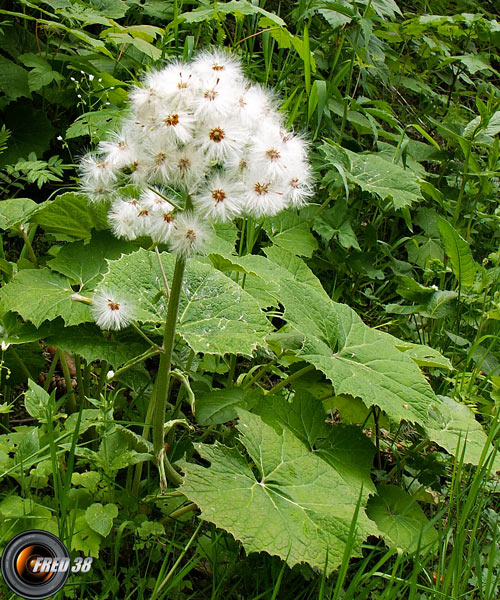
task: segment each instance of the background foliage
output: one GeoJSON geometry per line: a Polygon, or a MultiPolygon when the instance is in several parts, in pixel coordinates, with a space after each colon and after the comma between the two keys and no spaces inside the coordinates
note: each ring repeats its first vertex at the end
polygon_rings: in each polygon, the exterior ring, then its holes
{"type": "MultiPolygon", "coordinates": [[[[58,533],[72,550],[100,558],[92,573],[64,588],[66,596],[109,598],[497,598],[499,589],[498,501],[496,445],[500,396],[498,198],[500,111],[499,66],[500,22],[494,2],[360,0],[279,2],[275,1],[40,0],[1,3],[0,50],[0,176],[2,389],[0,451],[2,540],[33,526],[58,533]],[[128,90],[146,70],[210,45],[225,46],[240,54],[251,78],[277,89],[289,125],[309,136],[317,190],[310,206],[262,222],[246,221],[217,230],[207,257],[192,260],[186,277],[167,430],[168,456],[185,474],[183,485],[160,496],[145,423],[158,351],[133,329],[110,337],[94,327],[88,306],[70,298],[110,284],[141,298],[140,331],[157,343],[165,310],[160,268],[152,251],[110,237],[104,211],[89,208],[77,185],[74,161],[114,126],[125,109],[128,90]],[[248,502],[248,491],[260,480],[272,488],[248,502]],[[279,469],[281,447],[288,448],[289,470],[279,469]],[[317,506],[336,505],[334,514],[317,506]],[[270,507],[271,493],[281,501],[270,507]],[[199,506],[203,521],[192,515],[199,506]]],[[[161,262],[168,279],[172,278],[173,258],[164,252],[161,262]]]]}

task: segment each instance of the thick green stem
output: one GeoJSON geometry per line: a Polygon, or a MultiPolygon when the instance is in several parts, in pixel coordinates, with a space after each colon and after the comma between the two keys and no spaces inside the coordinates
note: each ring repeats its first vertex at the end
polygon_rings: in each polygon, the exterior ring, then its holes
{"type": "MultiPolygon", "coordinates": [[[[153,433],[153,443],[154,453],[158,460],[167,459],[164,456],[164,426],[170,376],[172,354],[173,350],[182,284],[186,261],[185,257],[179,254],[177,257],[175,267],[168,305],[165,330],[163,342],[163,350],[161,354],[159,368],[157,377],[152,419],[153,433]]],[[[171,466],[166,464],[166,474],[171,476],[171,466]]]]}
{"type": "Polygon", "coordinates": [[[273,387],[268,391],[268,394],[273,394],[280,390],[287,385],[292,382],[316,368],[312,365],[307,365],[307,366],[297,371],[286,378],[273,387]]]}

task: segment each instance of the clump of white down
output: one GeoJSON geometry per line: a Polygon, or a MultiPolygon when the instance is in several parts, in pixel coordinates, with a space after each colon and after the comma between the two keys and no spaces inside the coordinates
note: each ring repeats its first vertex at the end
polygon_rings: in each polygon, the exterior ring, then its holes
{"type": "MultiPolygon", "coordinates": [[[[242,216],[265,217],[274,215],[286,208],[302,206],[311,194],[311,175],[304,138],[286,129],[275,98],[268,90],[247,80],[243,74],[240,61],[228,52],[216,50],[201,53],[191,63],[173,62],[166,67],[148,74],[131,92],[129,111],[119,130],[100,142],[96,152],[87,154],[80,162],[81,187],[92,202],[103,202],[109,205],[108,220],[115,237],[130,240],[148,235],[154,243],[169,245],[170,251],[186,256],[202,253],[210,233],[210,224],[229,221],[242,216]],[[132,183],[141,191],[132,196],[125,187],[132,183]],[[188,210],[179,205],[188,194],[192,207],[188,210]]],[[[129,325],[133,318],[133,302],[106,290],[96,292],[92,305],[92,311],[96,322],[101,328],[118,330],[129,325]]]]}
{"type": "Polygon", "coordinates": [[[244,76],[239,60],[228,52],[217,50],[200,53],[191,63],[174,62],[162,69],[148,74],[141,85],[134,88],[130,95],[130,112],[120,129],[99,144],[97,152],[83,157],[80,167],[82,188],[93,202],[110,202],[109,223],[116,237],[131,240],[141,236],[149,236],[153,242],[169,244],[172,251],[189,255],[203,251],[210,223],[229,221],[241,216],[270,217],[289,207],[301,207],[311,194],[310,167],[307,158],[307,144],[302,137],[286,130],[275,99],[269,91],[248,81],[244,76]],[[178,209],[172,191],[192,197],[193,209],[186,214],[178,209]],[[121,193],[119,189],[130,182],[143,190],[138,199],[121,193]]]}

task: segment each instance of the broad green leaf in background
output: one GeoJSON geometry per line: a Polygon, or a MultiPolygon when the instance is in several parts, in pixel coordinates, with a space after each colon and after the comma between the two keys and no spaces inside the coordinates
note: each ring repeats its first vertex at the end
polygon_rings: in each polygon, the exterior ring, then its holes
{"type": "Polygon", "coordinates": [[[348,394],[362,399],[366,406],[376,405],[383,409],[393,422],[403,420],[426,423],[429,404],[436,399],[432,389],[411,357],[397,349],[398,340],[389,334],[369,328],[353,310],[347,306],[333,302],[326,295],[320,295],[299,283],[291,285],[286,281],[281,282],[280,299],[285,308],[285,319],[304,335],[304,344],[298,355],[321,371],[332,381],[336,394],[348,394]]]}
{"type": "Polygon", "coordinates": [[[53,70],[51,66],[43,57],[33,53],[27,53],[17,57],[26,67],[32,67],[28,74],[28,82],[30,91],[38,91],[43,87],[53,82],[60,82],[66,79],[58,72],[53,70]]]}
{"type": "Polygon", "coordinates": [[[40,206],[32,200],[28,198],[13,198],[1,201],[0,204],[0,229],[5,230],[16,227],[30,220],[30,217],[39,210],[40,206]]]}
{"type": "MultiPolygon", "coordinates": [[[[459,456],[465,444],[464,457],[465,462],[477,465],[481,456],[486,443],[487,437],[482,427],[476,420],[472,411],[465,405],[458,402],[447,396],[439,396],[439,404],[433,403],[430,408],[428,421],[425,426],[425,430],[430,439],[447,450],[450,454],[454,455],[459,447],[459,456]]],[[[500,469],[500,459],[496,457],[494,469],[500,469]]]]}
{"type": "Polygon", "coordinates": [[[86,519],[86,511],[79,508],[75,508],[69,513],[69,518],[74,525],[73,526],[70,546],[72,550],[81,552],[86,556],[98,557],[102,538],[95,530],[91,528],[86,519]]]}
{"type": "Polygon", "coordinates": [[[89,527],[104,537],[106,537],[110,532],[113,524],[113,520],[118,516],[118,508],[115,504],[109,503],[104,505],[100,503],[94,503],[86,509],[85,516],[86,521],[89,527]]]}
{"type": "Polygon", "coordinates": [[[137,335],[127,331],[113,333],[113,335],[103,333],[97,326],[88,323],[75,327],[64,327],[54,331],[54,327],[46,339],[47,343],[68,352],[78,354],[90,362],[97,360],[104,360],[115,368],[146,351],[148,347],[145,341],[137,335]]]}
{"type": "MultiPolygon", "coordinates": [[[[264,344],[264,337],[272,328],[255,300],[236,283],[221,273],[212,266],[192,258],[187,263],[181,298],[177,331],[194,351],[210,354],[220,354],[229,353],[251,355],[256,346],[264,344]]],[[[109,268],[100,286],[127,296],[135,301],[135,316],[138,321],[158,324],[164,322],[167,304],[163,291],[163,280],[156,253],[141,250],[109,262],[109,268]]],[[[161,258],[167,279],[172,282],[175,260],[175,256],[167,253],[162,253],[161,258]]]]}
{"type": "Polygon", "coordinates": [[[8,311],[0,316],[0,344],[9,345],[13,344],[14,345],[37,341],[45,336],[48,328],[44,327],[38,329],[29,323],[24,323],[19,319],[17,315],[8,311]]]}
{"type": "Polygon", "coordinates": [[[232,420],[237,417],[237,408],[243,408],[250,411],[264,394],[260,388],[245,390],[240,387],[230,387],[210,391],[196,397],[195,407],[196,421],[201,425],[211,425],[224,423],[232,420]]]}
{"type": "Polygon", "coordinates": [[[333,164],[338,170],[338,165],[342,166],[344,174],[348,181],[357,185],[363,190],[374,194],[383,200],[390,199],[394,208],[399,209],[417,202],[423,199],[417,176],[413,172],[387,160],[374,153],[355,153],[332,143],[324,142],[321,147],[327,162],[333,164]]]}
{"type": "Polygon", "coordinates": [[[474,282],[477,266],[473,258],[468,242],[462,238],[450,223],[445,219],[441,217],[438,220],[438,224],[446,254],[449,258],[453,272],[460,284],[466,286],[471,286],[474,282]]]}
{"type": "Polygon", "coordinates": [[[107,267],[106,259],[117,259],[123,254],[129,253],[138,248],[135,244],[114,238],[108,231],[94,232],[90,242],[86,244],[82,240],[62,247],[55,258],[47,262],[50,268],[68,277],[74,285],[79,285],[81,290],[84,287],[91,289],[98,283],[107,267]]]}
{"type": "Polygon", "coordinates": [[[104,136],[109,131],[113,130],[119,122],[121,114],[117,107],[111,108],[100,108],[100,110],[86,113],[77,118],[75,122],[70,125],[65,134],[65,139],[71,139],[84,136],[93,139],[98,139],[104,136]]]}
{"type": "Polygon", "coordinates": [[[33,222],[39,225],[47,232],[53,233],[60,240],[70,241],[79,240],[87,240],[91,238],[93,227],[99,230],[108,229],[106,208],[100,205],[96,207],[88,205],[86,195],[81,193],[68,192],[58,196],[52,201],[44,203],[40,209],[32,219],[33,222]]]}
{"type": "Polygon", "coordinates": [[[262,417],[265,422],[279,431],[283,427],[289,429],[294,436],[305,444],[308,449],[335,469],[343,480],[350,486],[354,488],[363,489],[363,497],[375,491],[370,475],[376,448],[359,427],[341,426],[333,426],[326,423],[326,413],[322,402],[306,391],[297,391],[291,403],[280,396],[265,396],[253,410],[262,417]]]}
{"type": "Polygon", "coordinates": [[[434,545],[437,540],[437,533],[416,500],[406,492],[397,486],[389,485],[379,487],[376,495],[370,498],[366,511],[368,515],[377,525],[385,539],[391,544],[405,551],[414,552],[418,548],[423,549],[434,545]]]}
{"type": "Polygon", "coordinates": [[[287,250],[296,255],[310,257],[318,245],[316,240],[310,231],[309,225],[305,219],[294,212],[289,210],[281,212],[277,216],[266,219],[263,223],[263,227],[271,240],[274,244],[287,250]]]}
{"type": "MultiPolygon", "coordinates": [[[[347,537],[359,497],[360,489],[345,482],[336,470],[312,452],[286,427],[279,432],[256,415],[238,409],[240,438],[249,455],[250,460],[239,453],[237,449],[216,444],[212,446],[197,443],[196,448],[202,458],[210,463],[210,467],[189,463],[183,463],[185,475],[180,491],[201,508],[201,518],[214,523],[242,541],[248,553],[264,551],[281,557],[291,566],[303,562],[330,572],[341,563],[347,537]]],[[[354,532],[353,555],[360,555],[362,541],[370,534],[378,534],[376,526],[360,511],[354,532]]]]}
{"type": "Polygon", "coordinates": [[[48,408],[50,397],[48,393],[40,386],[30,379],[28,383],[28,389],[25,395],[25,406],[28,413],[40,422],[46,422],[47,416],[46,412],[48,408]]]}
{"type": "Polygon", "coordinates": [[[20,66],[4,57],[0,56],[0,89],[3,94],[6,94],[9,99],[14,100],[22,96],[27,97],[31,96],[28,81],[28,72],[20,66]]]}
{"type": "Polygon", "coordinates": [[[24,320],[32,322],[37,328],[46,320],[53,320],[58,317],[62,317],[66,325],[75,325],[92,320],[89,306],[72,300],[71,297],[74,291],[66,278],[46,268],[23,270],[15,275],[9,283],[0,289],[0,302],[4,310],[10,310],[22,316],[24,320]]]}

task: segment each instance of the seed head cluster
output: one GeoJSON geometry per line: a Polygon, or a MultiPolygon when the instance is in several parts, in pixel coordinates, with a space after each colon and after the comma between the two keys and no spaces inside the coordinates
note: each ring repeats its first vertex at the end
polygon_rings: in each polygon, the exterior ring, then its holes
{"type": "Polygon", "coordinates": [[[287,207],[300,207],[311,194],[310,167],[307,158],[307,144],[301,136],[286,130],[274,96],[268,90],[245,79],[240,61],[228,52],[217,50],[202,53],[189,63],[174,61],[164,68],[150,73],[131,91],[129,112],[120,129],[99,143],[97,152],[86,155],[80,163],[81,185],[92,202],[109,202],[109,224],[116,237],[131,240],[141,236],[149,236],[153,242],[169,244],[171,251],[188,255],[202,252],[208,236],[210,223],[230,221],[241,216],[265,217],[274,215],[287,207]],[[130,196],[128,184],[133,184],[141,191],[130,196]],[[183,201],[188,194],[190,199],[189,211],[183,201]]]}

